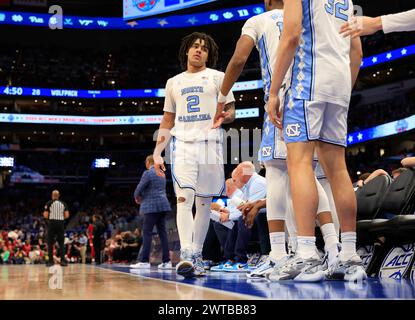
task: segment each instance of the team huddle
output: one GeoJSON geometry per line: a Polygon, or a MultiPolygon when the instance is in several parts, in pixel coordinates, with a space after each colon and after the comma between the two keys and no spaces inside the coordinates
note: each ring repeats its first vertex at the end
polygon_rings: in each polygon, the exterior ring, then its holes
{"type": "MultiPolygon", "coordinates": [[[[222,148],[223,143],[222,124],[231,123],[235,117],[235,100],[231,89],[241,73],[248,58],[254,47],[258,50],[264,88],[265,111],[261,145],[258,151],[259,160],[266,167],[266,198],[262,201],[266,210],[271,248],[269,259],[250,272],[247,277],[266,277],[272,281],[320,281],[326,279],[350,281],[361,281],[367,278],[361,259],[356,252],[356,199],[345,161],[348,108],[352,90],[360,68],[362,53],[360,38],[344,37],[338,33],[343,24],[353,17],[353,3],[349,0],[338,2],[323,0],[297,0],[293,1],[265,0],[265,12],[247,20],[225,73],[213,69],[218,59],[218,47],[211,37],[202,33],[193,33],[183,39],[179,54],[183,72],[167,80],[164,112],[154,153],[154,168],[158,175],[163,176],[165,169],[162,153],[170,141],[171,169],[177,201],[177,225],[181,248],[180,263],[175,267],[178,274],[189,278],[205,274],[202,258],[202,249],[209,226],[212,198],[223,195],[225,183],[222,148]],[[316,245],[315,229],[316,223],[320,226],[325,242],[325,256],[319,254],[316,245]],[[287,253],[285,230],[297,240],[287,253]],[[194,204],[197,210],[194,219],[192,211],[194,204]]],[[[240,210],[247,213],[246,206],[240,210]]]]}

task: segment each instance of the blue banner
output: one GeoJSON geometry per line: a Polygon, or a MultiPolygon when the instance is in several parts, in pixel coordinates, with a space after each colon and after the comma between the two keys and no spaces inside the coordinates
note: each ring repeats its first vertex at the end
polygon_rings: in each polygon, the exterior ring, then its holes
{"type": "Polygon", "coordinates": [[[350,133],[347,138],[348,146],[379,138],[381,138],[409,131],[415,129],[415,115],[409,117],[395,121],[380,125],[367,129],[350,133]]]}
{"type": "Polygon", "coordinates": [[[369,57],[363,59],[361,65],[361,69],[377,65],[391,61],[407,57],[415,54],[415,45],[411,45],[411,46],[399,48],[394,50],[381,53],[380,54],[369,57]]]}
{"type": "Polygon", "coordinates": [[[245,20],[251,17],[264,12],[264,8],[263,4],[256,4],[245,6],[192,14],[180,15],[174,15],[161,18],[150,18],[137,21],[128,22],[121,18],[101,17],[63,16],[62,21],[58,21],[56,16],[48,14],[0,11],[0,24],[43,27],[56,26],[62,23],[63,28],[80,29],[96,29],[100,30],[123,29],[153,29],[180,28],[201,26],[211,24],[215,24],[245,20]]]}

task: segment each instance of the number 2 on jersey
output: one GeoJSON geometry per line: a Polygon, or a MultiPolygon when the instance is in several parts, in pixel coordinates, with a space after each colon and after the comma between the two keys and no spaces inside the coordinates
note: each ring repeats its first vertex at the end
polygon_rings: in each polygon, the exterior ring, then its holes
{"type": "Polygon", "coordinates": [[[341,0],[337,2],[334,2],[337,0],[328,0],[328,4],[325,4],[325,8],[326,12],[332,15],[334,14],[336,18],[342,19],[343,20],[348,21],[348,17],[346,13],[349,8],[349,1],[347,0],[341,0]]]}
{"type": "Polygon", "coordinates": [[[187,97],[187,110],[189,113],[194,112],[198,112],[200,111],[200,107],[196,107],[199,105],[200,102],[199,97],[200,96],[194,95],[187,97]]]}

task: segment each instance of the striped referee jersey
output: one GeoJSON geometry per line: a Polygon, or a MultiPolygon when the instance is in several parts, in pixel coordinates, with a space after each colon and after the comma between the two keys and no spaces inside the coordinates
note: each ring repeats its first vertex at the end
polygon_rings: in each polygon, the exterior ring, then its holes
{"type": "Polygon", "coordinates": [[[45,209],[49,214],[49,220],[59,220],[63,221],[65,219],[64,216],[64,212],[69,210],[66,204],[66,203],[60,200],[51,200],[45,205],[45,209]]]}

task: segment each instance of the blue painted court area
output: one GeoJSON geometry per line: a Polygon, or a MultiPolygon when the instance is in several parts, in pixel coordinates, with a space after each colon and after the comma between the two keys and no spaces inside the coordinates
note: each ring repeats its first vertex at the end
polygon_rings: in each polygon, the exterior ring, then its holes
{"type": "Polygon", "coordinates": [[[190,279],[184,279],[183,277],[176,275],[175,270],[160,271],[155,268],[150,270],[138,270],[131,269],[126,265],[110,265],[104,264],[99,267],[129,274],[133,277],[142,277],[180,283],[224,291],[224,292],[242,295],[255,299],[294,300],[339,300],[370,299],[415,299],[415,284],[408,279],[396,280],[371,278],[362,283],[348,283],[341,281],[325,281],[318,283],[301,283],[289,281],[278,283],[266,281],[268,280],[253,281],[247,278],[244,273],[208,272],[206,276],[190,279]]]}

